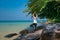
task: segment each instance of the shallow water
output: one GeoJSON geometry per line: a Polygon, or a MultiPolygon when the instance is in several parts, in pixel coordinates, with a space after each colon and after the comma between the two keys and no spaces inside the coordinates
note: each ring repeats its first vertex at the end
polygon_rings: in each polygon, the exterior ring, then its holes
{"type": "Polygon", "coordinates": [[[29,25],[33,22],[0,22],[0,40],[10,40],[14,39],[14,37],[12,38],[8,38],[10,39],[3,37],[6,35],[12,33],[18,33],[22,30],[28,27],[29,27],[29,25]]]}

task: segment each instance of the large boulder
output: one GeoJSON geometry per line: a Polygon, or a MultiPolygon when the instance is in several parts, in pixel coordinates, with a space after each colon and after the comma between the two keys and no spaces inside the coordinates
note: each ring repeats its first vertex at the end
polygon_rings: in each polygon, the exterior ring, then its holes
{"type": "Polygon", "coordinates": [[[39,40],[41,36],[42,30],[37,30],[39,31],[35,31],[34,33],[29,33],[25,35],[20,36],[13,40],[39,40]]]}

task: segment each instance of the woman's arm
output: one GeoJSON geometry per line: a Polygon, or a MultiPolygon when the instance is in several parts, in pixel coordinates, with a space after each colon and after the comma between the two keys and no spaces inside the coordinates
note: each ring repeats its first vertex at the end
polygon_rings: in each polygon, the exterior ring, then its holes
{"type": "Polygon", "coordinates": [[[37,14],[33,14],[33,18],[36,19],[37,19],[37,14]]]}

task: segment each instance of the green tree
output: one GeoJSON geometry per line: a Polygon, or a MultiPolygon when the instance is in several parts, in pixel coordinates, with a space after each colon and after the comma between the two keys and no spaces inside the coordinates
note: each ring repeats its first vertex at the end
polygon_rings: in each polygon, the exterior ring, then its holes
{"type": "Polygon", "coordinates": [[[49,21],[56,22],[60,22],[60,1],[58,0],[29,0],[27,6],[27,10],[24,10],[29,13],[27,14],[33,14],[35,11],[36,13],[37,14],[39,18],[43,18],[46,17],[49,21]]]}

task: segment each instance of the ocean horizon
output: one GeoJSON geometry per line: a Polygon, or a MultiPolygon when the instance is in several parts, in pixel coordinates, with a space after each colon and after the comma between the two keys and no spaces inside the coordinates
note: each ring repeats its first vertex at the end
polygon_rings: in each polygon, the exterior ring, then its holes
{"type": "MultiPolygon", "coordinates": [[[[0,20],[0,22],[33,22],[33,20],[0,20]]],[[[37,20],[37,22],[46,22],[48,20],[37,20]]]]}
{"type": "Polygon", "coordinates": [[[0,22],[32,22],[32,20],[0,20],[0,22]]]}

